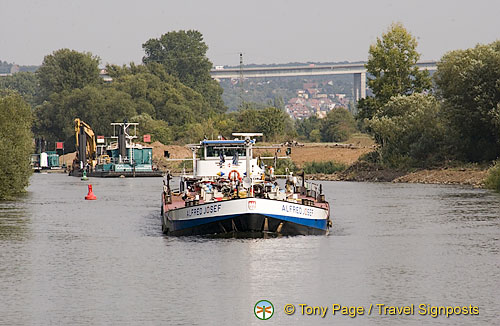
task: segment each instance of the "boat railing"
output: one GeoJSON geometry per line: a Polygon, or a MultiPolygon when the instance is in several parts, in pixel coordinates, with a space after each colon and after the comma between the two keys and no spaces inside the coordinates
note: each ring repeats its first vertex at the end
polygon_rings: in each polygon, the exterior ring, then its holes
{"type": "Polygon", "coordinates": [[[322,192],[322,185],[307,181],[306,181],[304,185],[305,189],[305,193],[306,197],[310,197],[315,198],[319,201],[322,202],[324,201],[324,196],[322,192]]]}

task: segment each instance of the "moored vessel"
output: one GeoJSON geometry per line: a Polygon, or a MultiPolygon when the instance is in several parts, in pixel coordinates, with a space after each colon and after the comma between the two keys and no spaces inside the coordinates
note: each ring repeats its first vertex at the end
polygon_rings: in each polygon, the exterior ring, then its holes
{"type": "Polygon", "coordinates": [[[153,148],[133,142],[137,137],[137,127],[138,123],[131,123],[127,122],[119,123],[112,123],[113,131],[113,136],[110,137],[111,141],[106,144],[104,137],[100,138],[96,138],[93,131],[87,123],[75,118],[75,127],[77,154],[71,168],[70,175],[81,177],[84,175],[91,177],[160,177],[163,173],[153,167],[153,148]]]}

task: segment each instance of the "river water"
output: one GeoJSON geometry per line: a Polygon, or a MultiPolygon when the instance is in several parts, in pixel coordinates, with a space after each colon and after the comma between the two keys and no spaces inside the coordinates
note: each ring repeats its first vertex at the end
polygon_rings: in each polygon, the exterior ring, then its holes
{"type": "Polygon", "coordinates": [[[374,183],[323,182],[327,198],[332,204],[333,232],[328,236],[307,236],[260,239],[214,239],[197,237],[175,238],[162,235],[159,216],[162,178],[91,179],[98,201],[84,201],[88,183],[62,174],[34,174],[26,196],[14,202],[0,202],[0,325],[260,325],[264,323],[282,325],[387,325],[399,324],[473,325],[500,325],[500,195],[484,190],[448,186],[374,183]],[[437,306],[478,306],[479,315],[441,316],[419,315],[418,304],[437,306]],[[265,298],[274,304],[274,314],[268,322],[257,319],[253,312],[256,302],[265,298]],[[380,315],[376,303],[391,306],[414,306],[414,313],[409,315],[380,315]],[[364,314],[354,318],[332,311],[332,304],[364,307],[364,314]],[[300,304],[329,307],[325,317],[302,314],[300,304]],[[296,308],[294,315],[285,315],[285,304],[293,304],[296,308]],[[366,314],[371,303],[374,307],[370,314],[366,314]]]}

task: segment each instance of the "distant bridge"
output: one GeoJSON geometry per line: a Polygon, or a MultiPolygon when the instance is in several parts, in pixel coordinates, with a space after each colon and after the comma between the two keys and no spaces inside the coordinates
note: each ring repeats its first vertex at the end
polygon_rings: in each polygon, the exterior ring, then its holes
{"type": "MultiPolygon", "coordinates": [[[[287,77],[294,76],[313,76],[326,75],[349,74],[353,74],[354,78],[354,97],[356,101],[366,97],[366,72],[365,63],[357,63],[355,64],[336,64],[332,65],[312,64],[308,66],[280,66],[270,67],[248,68],[241,68],[241,75],[245,78],[287,77]]],[[[240,77],[240,68],[231,68],[229,69],[212,69],[210,73],[213,78],[218,80],[223,79],[235,79],[240,77]]],[[[433,71],[437,70],[437,61],[423,61],[416,64],[420,70],[426,70],[433,71]]]]}

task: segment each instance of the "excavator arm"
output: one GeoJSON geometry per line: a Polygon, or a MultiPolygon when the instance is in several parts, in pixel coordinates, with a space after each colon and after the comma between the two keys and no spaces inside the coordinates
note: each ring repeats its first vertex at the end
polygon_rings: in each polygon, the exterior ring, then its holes
{"type": "Polygon", "coordinates": [[[76,139],[77,158],[79,162],[83,162],[83,166],[88,165],[95,167],[96,161],[96,150],[97,152],[96,138],[94,132],[90,126],[86,123],[78,118],[74,119],[74,127],[76,139]]]}

